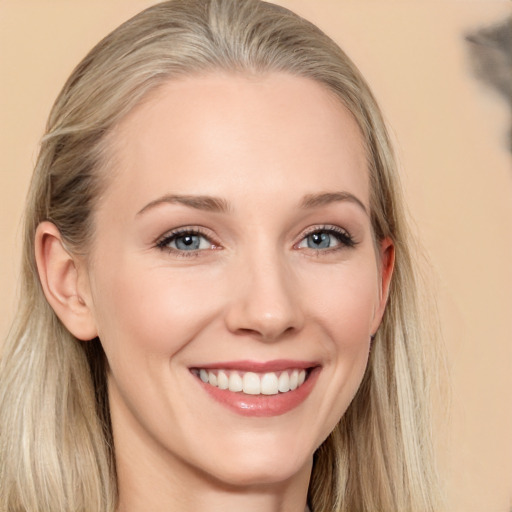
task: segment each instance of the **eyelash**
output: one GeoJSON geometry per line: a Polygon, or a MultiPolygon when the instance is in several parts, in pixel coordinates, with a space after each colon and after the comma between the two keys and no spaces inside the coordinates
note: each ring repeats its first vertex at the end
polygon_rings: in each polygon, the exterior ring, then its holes
{"type": "Polygon", "coordinates": [[[211,240],[211,236],[200,229],[196,228],[189,228],[188,227],[174,230],[169,232],[156,242],[156,247],[160,250],[175,254],[180,257],[196,257],[205,249],[199,249],[186,251],[169,247],[169,244],[181,237],[188,236],[198,236],[206,239],[209,243],[211,248],[219,248],[220,245],[211,240]]]}
{"type": "MultiPolygon", "coordinates": [[[[156,247],[162,251],[172,253],[180,257],[197,257],[204,249],[196,249],[187,251],[169,247],[169,244],[181,237],[188,236],[198,236],[207,240],[211,248],[216,249],[220,248],[220,244],[212,241],[211,236],[200,229],[187,227],[174,230],[168,233],[155,243],[156,247]]],[[[316,254],[329,253],[349,248],[354,248],[357,244],[353,237],[345,230],[336,226],[328,225],[324,226],[316,226],[307,230],[302,234],[299,242],[293,245],[296,247],[308,237],[316,233],[323,233],[334,236],[340,244],[330,248],[321,249],[307,248],[311,251],[314,251],[316,254]]]]}
{"type": "Polygon", "coordinates": [[[300,243],[308,237],[316,233],[323,233],[334,236],[340,244],[332,248],[320,249],[308,248],[318,254],[335,252],[340,250],[354,248],[357,244],[352,235],[347,231],[337,226],[329,225],[322,226],[314,226],[302,234],[301,237],[300,243]]]}

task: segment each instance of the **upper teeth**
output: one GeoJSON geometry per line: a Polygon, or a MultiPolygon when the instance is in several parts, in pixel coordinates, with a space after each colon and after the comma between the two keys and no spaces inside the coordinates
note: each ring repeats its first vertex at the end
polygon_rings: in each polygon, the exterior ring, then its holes
{"type": "Polygon", "coordinates": [[[226,370],[212,370],[200,369],[198,375],[203,382],[208,383],[221,389],[227,389],[233,392],[241,392],[252,395],[273,395],[295,390],[299,386],[304,383],[306,376],[306,370],[302,369],[296,369],[279,372],[260,373],[248,372],[242,372],[226,370]]]}

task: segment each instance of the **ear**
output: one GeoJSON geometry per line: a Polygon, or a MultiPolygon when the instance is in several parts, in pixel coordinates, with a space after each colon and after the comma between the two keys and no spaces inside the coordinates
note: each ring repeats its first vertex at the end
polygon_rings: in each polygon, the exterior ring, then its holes
{"type": "Polygon", "coordinates": [[[89,306],[89,292],[79,274],[80,269],[75,258],[67,251],[58,228],[51,222],[46,221],[39,224],[36,231],[35,244],[35,254],[38,271],[43,290],[47,300],[61,321],[74,336],[81,340],[89,340],[98,336],[92,312],[89,306]]]}
{"type": "Polygon", "coordinates": [[[372,323],[372,336],[376,332],[382,320],[389,295],[390,285],[394,267],[395,257],[395,250],[394,245],[391,239],[387,237],[380,242],[378,247],[379,255],[378,253],[379,259],[377,263],[379,267],[379,294],[377,306],[372,323]]]}

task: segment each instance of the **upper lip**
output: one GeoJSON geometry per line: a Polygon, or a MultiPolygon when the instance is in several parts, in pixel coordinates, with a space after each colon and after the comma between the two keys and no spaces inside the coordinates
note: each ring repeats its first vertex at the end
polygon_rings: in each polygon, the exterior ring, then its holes
{"type": "Polygon", "coordinates": [[[295,360],[285,359],[280,359],[262,362],[248,360],[228,361],[195,365],[191,368],[210,370],[216,369],[237,370],[248,372],[263,373],[281,371],[289,369],[306,369],[319,366],[319,363],[314,361],[295,360]]]}

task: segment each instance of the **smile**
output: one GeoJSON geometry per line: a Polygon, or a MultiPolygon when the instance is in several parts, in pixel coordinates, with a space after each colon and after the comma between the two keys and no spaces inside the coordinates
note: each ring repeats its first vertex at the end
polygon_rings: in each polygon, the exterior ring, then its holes
{"type": "Polygon", "coordinates": [[[314,387],[322,368],[318,363],[286,360],[278,360],[264,363],[249,361],[240,361],[192,367],[190,371],[202,388],[213,400],[239,415],[245,416],[262,417],[277,416],[287,413],[300,406],[307,398],[314,387]]]}
{"type": "Polygon", "coordinates": [[[278,372],[268,372],[264,373],[246,372],[224,369],[196,369],[193,373],[201,379],[201,381],[222,390],[228,390],[232,392],[240,392],[249,395],[276,395],[280,393],[287,393],[295,390],[305,382],[308,372],[304,369],[291,369],[278,372]]]}

